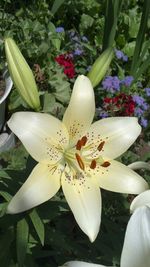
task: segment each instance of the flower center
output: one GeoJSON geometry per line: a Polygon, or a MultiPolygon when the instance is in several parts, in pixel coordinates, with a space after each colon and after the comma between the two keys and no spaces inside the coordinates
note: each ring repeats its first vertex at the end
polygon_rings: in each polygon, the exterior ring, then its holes
{"type": "Polygon", "coordinates": [[[93,149],[93,142],[91,143],[87,141],[89,141],[87,137],[88,136],[84,136],[80,139],[79,139],[74,147],[67,150],[64,153],[65,162],[71,167],[78,170],[79,171],[85,171],[86,167],[88,167],[93,170],[99,165],[106,168],[107,167],[110,165],[110,162],[106,161],[104,161],[103,157],[98,154],[100,154],[99,152],[103,150],[105,143],[105,141],[100,142],[96,148],[97,149],[93,149]]]}

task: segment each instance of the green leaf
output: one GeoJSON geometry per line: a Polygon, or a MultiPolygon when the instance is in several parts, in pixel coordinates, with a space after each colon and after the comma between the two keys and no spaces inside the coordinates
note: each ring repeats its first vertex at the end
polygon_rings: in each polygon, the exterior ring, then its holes
{"type": "Polygon", "coordinates": [[[144,41],[146,29],[147,29],[147,25],[149,17],[150,7],[149,0],[145,0],[144,2],[142,15],[141,19],[140,26],[137,37],[136,42],[135,50],[134,52],[131,68],[131,73],[134,77],[135,72],[136,74],[137,67],[136,67],[139,57],[139,56],[141,52],[144,41]]]}
{"type": "Polygon", "coordinates": [[[29,227],[27,222],[24,218],[20,220],[17,224],[16,242],[17,250],[17,257],[19,265],[19,267],[22,267],[25,259],[27,249],[29,233],[29,227]]]}
{"type": "Polygon", "coordinates": [[[109,0],[105,1],[106,5],[105,16],[104,36],[103,37],[103,50],[107,49],[108,47],[112,47],[113,45],[114,40],[116,32],[117,27],[117,23],[118,19],[122,4],[122,0],[109,0]]]}
{"type": "Polygon", "coordinates": [[[0,195],[7,201],[10,201],[12,197],[9,193],[4,191],[0,191],[0,195]]]}
{"type": "Polygon", "coordinates": [[[52,7],[51,11],[53,14],[54,15],[65,1],[66,0],[55,0],[52,7]]]}
{"type": "Polygon", "coordinates": [[[40,240],[42,245],[44,245],[44,235],[45,237],[44,225],[36,210],[34,209],[33,208],[32,213],[31,211],[29,215],[31,220],[33,224],[37,234],[40,240]]]}
{"type": "Polygon", "coordinates": [[[44,102],[43,111],[46,112],[50,112],[51,113],[53,111],[55,103],[56,103],[55,96],[53,94],[46,92],[44,95],[44,102]]]}

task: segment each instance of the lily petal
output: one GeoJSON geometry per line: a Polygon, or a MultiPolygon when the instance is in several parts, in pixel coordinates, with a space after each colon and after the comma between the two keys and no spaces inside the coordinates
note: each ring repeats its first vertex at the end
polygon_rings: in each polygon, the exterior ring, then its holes
{"type": "Polygon", "coordinates": [[[94,92],[92,86],[92,85],[89,79],[83,75],[80,75],[76,80],[75,84],[74,85],[73,90],[68,108],[67,108],[63,118],[63,121],[67,128],[69,132],[70,138],[70,142],[71,140],[73,144],[77,142],[79,138],[81,138],[85,132],[90,126],[92,122],[95,112],[95,103],[94,92]]]}
{"type": "Polygon", "coordinates": [[[7,209],[7,213],[11,213],[12,214],[22,212],[32,208],[48,200],[54,196],[60,188],[60,184],[61,170],[59,166],[57,167],[51,167],[50,165],[46,165],[38,163],[26,181],[10,202],[7,209]]]}
{"type": "Polygon", "coordinates": [[[88,139],[87,146],[91,143],[92,143],[92,147],[93,151],[97,150],[96,155],[99,155],[103,157],[107,157],[111,159],[117,158],[118,157],[122,154],[132,145],[139,135],[141,131],[141,127],[138,123],[137,118],[131,117],[115,117],[113,118],[108,118],[102,119],[92,124],[87,134],[88,139]],[[104,142],[103,148],[99,152],[97,149],[98,145],[103,142],[104,142]]]}
{"type": "Polygon", "coordinates": [[[95,263],[89,263],[81,261],[69,261],[71,262],[67,262],[61,267],[107,267],[103,265],[93,264],[95,263]]]}
{"type": "Polygon", "coordinates": [[[101,167],[100,165],[96,171],[95,170],[96,175],[95,176],[99,185],[101,188],[115,192],[131,194],[138,194],[148,189],[148,185],[146,181],[139,175],[135,172],[123,164],[117,161],[113,160],[110,161],[110,166],[106,167],[101,167]]]}
{"type": "Polygon", "coordinates": [[[96,238],[99,231],[101,216],[101,196],[100,192],[99,187],[88,178],[83,175],[84,174],[78,174],[81,176],[77,178],[78,179],[72,177],[74,176],[69,171],[64,173],[62,177],[62,186],[64,194],[69,205],[71,209],[78,224],[84,233],[88,235],[91,242],[93,242],[96,238]]]}
{"type": "Polygon", "coordinates": [[[126,232],[124,244],[121,257],[121,267],[149,267],[150,265],[150,209],[147,207],[144,207],[137,209],[131,217],[128,224],[126,232]]]}
{"type": "Polygon", "coordinates": [[[143,206],[147,206],[150,207],[150,190],[145,190],[147,191],[143,192],[134,199],[131,204],[130,208],[131,212],[133,212],[138,208],[143,206]]]}
{"type": "Polygon", "coordinates": [[[8,123],[9,128],[15,133],[22,142],[27,150],[36,161],[47,161],[52,164],[56,162],[61,159],[63,147],[67,146],[69,138],[68,133],[65,127],[62,122],[52,116],[48,114],[45,114],[33,112],[18,112],[13,114],[8,123]]]}

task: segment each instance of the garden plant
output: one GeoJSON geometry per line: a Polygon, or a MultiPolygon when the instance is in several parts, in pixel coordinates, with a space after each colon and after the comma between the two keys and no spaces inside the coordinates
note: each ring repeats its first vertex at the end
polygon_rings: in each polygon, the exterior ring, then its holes
{"type": "Polygon", "coordinates": [[[149,38],[150,24],[150,0],[69,0],[30,0],[0,0],[0,109],[6,92],[5,105],[5,112],[0,114],[3,118],[0,130],[0,267],[127,267],[150,267],[150,128],[150,42],[149,38]]]}

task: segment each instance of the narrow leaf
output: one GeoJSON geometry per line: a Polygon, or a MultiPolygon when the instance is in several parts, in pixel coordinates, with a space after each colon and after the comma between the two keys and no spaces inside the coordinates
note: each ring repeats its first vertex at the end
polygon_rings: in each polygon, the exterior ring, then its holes
{"type": "Polygon", "coordinates": [[[34,209],[33,208],[32,213],[31,211],[29,215],[31,220],[33,224],[37,234],[40,240],[42,245],[44,245],[44,235],[45,237],[44,225],[36,210],[34,209]]]}
{"type": "Polygon", "coordinates": [[[17,224],[16,242],[17,248],[17,257],[19,265],[19,267],[22,267],[25,259],[27,249],[29,233],[29,227],[27,222],[24,218],[20,220],[17,224]]]}
{"type": "Polygon", "coordinates": [[[52,7],[51,11],[53,14],[54,15],[65,1],[66,0],[55,0],[52,7]]]}

